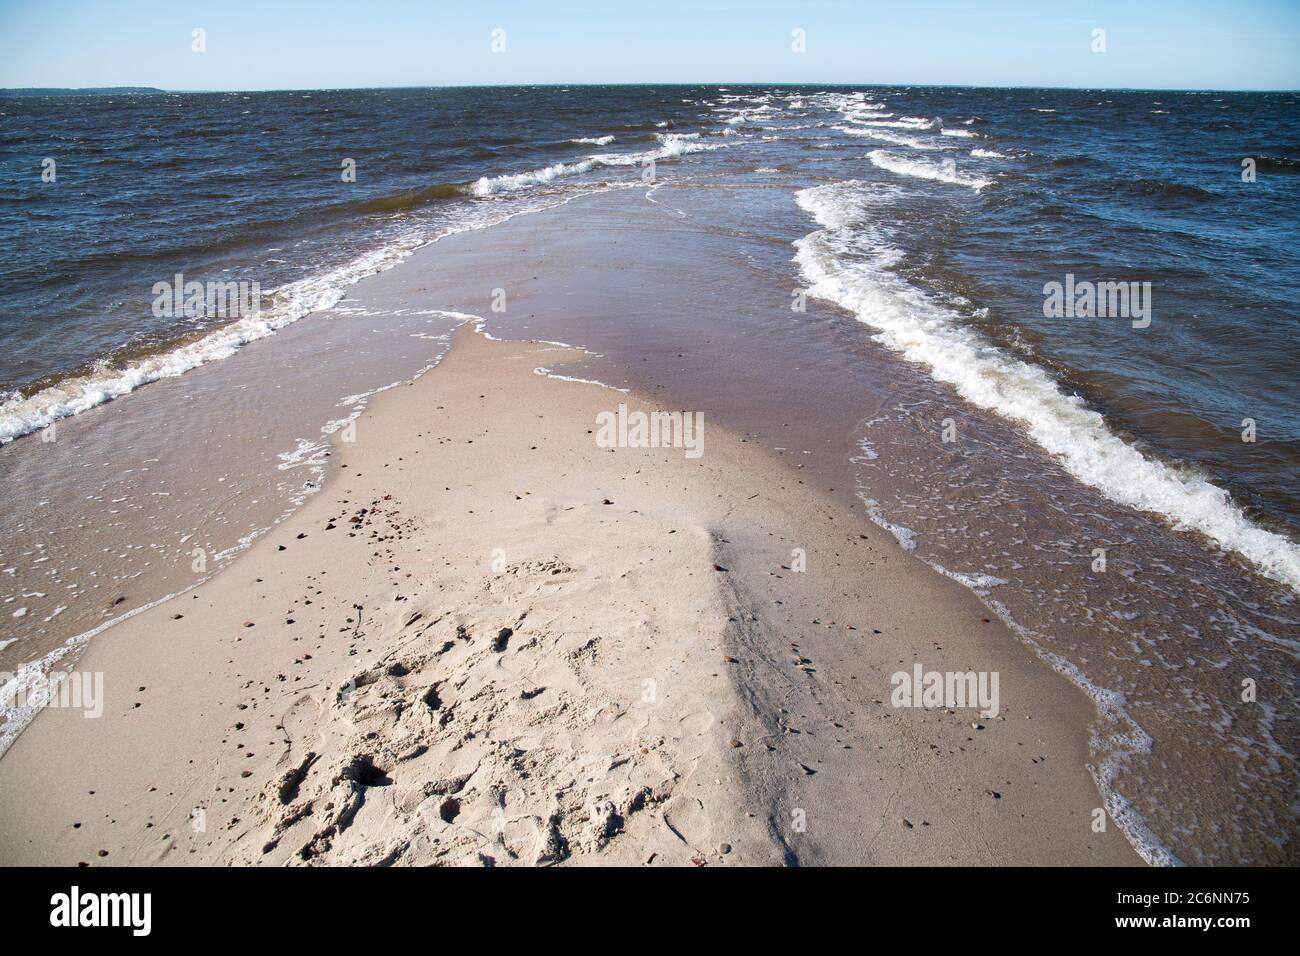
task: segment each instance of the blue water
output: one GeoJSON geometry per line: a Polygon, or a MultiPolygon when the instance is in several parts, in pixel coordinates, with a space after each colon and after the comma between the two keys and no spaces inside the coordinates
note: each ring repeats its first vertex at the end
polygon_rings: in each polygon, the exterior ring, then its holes
{"type": "Polygon", "coordinates": [[[1257,522],[1294,531],[1300,523],[1300,407],[1293,388],[1300,368],[1300,217],[1300,112],[1292,93],[1073,92],[1060,90],[731,88],[675,87],[505,88],[21,97],[0,99],[0,395],[0,440],[194,363],[169,363],[96,392],[106,375],[195,340],[228,317],[153,315],[151,287],[174,276],[258,281],[274,324],[297,317],[329,283],[349,278],[366,252],[418,241],[491,207],[640,174],[646,156],[674,163],[678,145],[726,146],[689,154],[693,165],[762,164],[843,179],[893,182],[907,188],[872,209],[907,255],[899,274],[952,303],[995,344],[1041,366],[1103,414],[1117,433],[1212,475],[1257,522]],[[1042,285],[1066,277],[1152,283],[1152,325],[1139,332],[1117,321],[1044,319],[1042,285]],[[900,172],[907,162],[958,166],[957,183],[900,172]],[[968,201],[947,201],[963,180],[990,182],[968,201]],[[1242,442],[1242,419],[1255,419],[1258,441],[1242,442]],[[1256,160],[1255,182],[1241,181],[1244,158],[1256,160]],[[46,157],[57,163],[54,183],[41,180],[46,157]],[[355,160],[355,182],[342,179],[345,159],[355,160]],[[883,152],[886,169],[864,157],[883,152]]]}

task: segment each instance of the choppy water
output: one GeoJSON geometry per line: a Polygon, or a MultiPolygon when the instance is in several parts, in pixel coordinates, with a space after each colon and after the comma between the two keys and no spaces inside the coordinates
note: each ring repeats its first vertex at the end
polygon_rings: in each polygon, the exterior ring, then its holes
{"type": "MultiPolygon", "coordinates": [[[[32,481],[33,430],[238,351],[340,301],[356,279],[394,264],[425,242],[641,178],[728,183],[727,199],[651,188],[654,198],[720,234],[773,240],[764,265],[786,301],[751,330],[776,337],[786,323],[820,321],[788,308],[796,288],[854,318],[891,401],[836,412],[858,425],[854,467],[869,509],[927,560],[981,591],[1049,661],[1094,695],[1101,711],[1096,777],[1151,859],[1223,862],[1293,856],[1297,626],[1294,593],[1299,586],[1300,342],[1300,119],[1296,95],[889,88],[618,87],[151,95],[0,100],[0,443],[0,466],[32,481]],[[153,285],[184,278],[258,281],[262,311],[245,318],[155,315],[153,285]],[[1139,317],[1045,317],[1045,284],[1073,281],[1149,283],[1149,310],[1139,317]],[[1241,786],[1199,806],[1187,793],[1203,773],[1235,775],[1241,786]],[[1234,703],[1243,677],[1267,686],[1267,700],[1244,713],[1234,703]],[[1211,737],[1215,755],[1198,761],[1174,755],[1211,737]],[[1096,547],[1110,554],[1110,572],[1090,573],[1096,547]],[[742,190],[755,182],[780,201],[756,201],[742,190]],[[56,181],[41,180],[43,158],[56,160],[56,181]],[[1243,181],[1243,159],[1253,160],[1254,182],[1243,181]],[[340,174],[355,159],[355,183],[340,174]]],[[[10,668],[61,645],[60,619],[26,536],[51,524],[19,506],[1,523],[0,558],[10,576],[0,653],[10,668]]],[[[682,263],[685,273],[723,271],[717,263],[682,263]]],[[[60,489],[70,500],[80,489],[65,474],[60,489]]]]}
{"type": "Polygon", "coordinates": [[[642,169],[644,162],[758,141],[773,166],[818,162],[818,175],[851,182],[806,197],[804,207],[838,224],[847,257],[875,257],[884,273],[930,297],[951,321],[1045,372],[1104,416],[1108,429],[1203,470],[1260,524],[1296,527],[1300,418],[1292,389],[1300,363],[1297,201],[1300,197],[1300,117],[1293,94],[1138,93],[914,89],[843,92],[624,88],[353,91],[11,98],[0,103],[0,391],[0,441],[153,379],[222,355],[336,297],[338,289],[436,233],[489,215],[484,206],[642,169]],[[264,302],[260,318],[203,341],[221,318],[154,316],[152,287],[175,277],[259,282],[264,302]],[[1067,277],[1151,283],[1151,327],[1136,330],[1123,320],[1044,319],[1042,286],[1067,277]],[[1256,182],[1241,181],[1243,158],[1256,161],[1256,182]],[[1240,440],[1245,418],[1255,419],[1258,441],[1240,440]],[[46,157],[56,162],[54,183],[41,179],[46,157]],[[343,182],[343,162],[355,160],[355,182],[343,182]]]}

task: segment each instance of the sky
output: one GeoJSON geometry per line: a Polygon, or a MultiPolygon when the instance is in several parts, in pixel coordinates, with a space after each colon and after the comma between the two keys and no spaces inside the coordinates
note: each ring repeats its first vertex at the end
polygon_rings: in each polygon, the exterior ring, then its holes
{"type": "Polygon", "coordinates": [[[240,90],[518,84],[639,83],[815,83],[1187,89],[1300,89],[1300,0],[805,0],[796,3],[767,0],[278,0],[0,0],[0,87],[150,86],[178,90],[240,90]],[[196,51],[195,30],[202,30],[203,52],[196,51]],[[1095,50],[1102,30],[1105,51],[1095,50]]]}

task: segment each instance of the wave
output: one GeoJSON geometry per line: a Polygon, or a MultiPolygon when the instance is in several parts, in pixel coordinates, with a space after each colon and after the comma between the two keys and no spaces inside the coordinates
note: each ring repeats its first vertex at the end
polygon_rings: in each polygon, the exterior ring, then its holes
{"type": "Polygon", "coordinates": [[[432,185],[402,192],[359,201],[351,206],[354,211],[363,213],[408,211],[438,201],[464,197],[469,194],[469,188],[463,184],[444,183],[432,185]]]}
{"type": "Polygon", "coordinates": [[[1092,157],[1085,154],[1073,154],[1071,155],[1055,156],[1048,159],[1047,165],[1056,168],[1067,168],[1079,165],[1093,164],[1097,161],[1092,157]]]}
{"type": "Polygon", "coordinates": [[[670,120],[668,121],[647,121],[639,123],[631,123],[623,124],[617,128],[628,131],[656,130],[658,129],[673,128],[674,123],[670,120]]]}
{"type": "Polygon", "coordinates": [[[207,363],[229,357],[246,344],[265,338],[312,312],[330,308],[343,296],[343,287],[366,275],[386,269],[408,253],[388,247],[367,254],[347,265],[310,279],[299,280],[276,291],[276,304],[254,316],[246,316],[199,339],[162,353],[150,355],[119,369],[103,368],[57,382],[26,397],[17,396],[0,405],[0,445],[125,395],[148,383],[177,376],[207,363]]]}
{"type": "Polygon", "coordinates": [[[572,163],[558,163],[545,167],[516,174],[508,174],[491,177],[485,176],[471,184],[470,191],[473,195],[483,197],[505,192],[515,192],[535,186],[549,183],[558,178],[590,171],[596,165],[591,159],[572,163]]]}
{"type": "Polygon", "coordinates": [[[38,660],[22,664],[0,687],[0,750],[0,756],[5,753],[44,705],[30,702],[41,698],[37,691],[43,687],[57,664],[92,638],[115,625],[162,604],[205,583],[210,575],[184,589],[145,604],[70,639],[38,660]]]}
{"type": "Polygon", "coordinates": [[[590,157],[591,162],[604,166],[637,166],[649,161],[674,158],[693,153],[716,150],[731,145],[724,142],[705,142],[700,140],[700,134],[674,134],[660,134],[659,139],[661,144],[658,149],[622,154],[601,154],[590,157]]]}
{"type": "Polygon", "coordinates": [[[985,602],[1040,659],[1075,685],[1092,700],[1100,721],[1090,729],[1090,748],[1102,757],[1088,768],[1103,799],[1109,817],[1117,823],[1133,848],[1150,866],[1183,866],[1181,860],[1163,844],[1131,802],[1118,789],[1119,775],[1134,755],[1150,754],[1154,741],[1127,711],[1128,701],[1122,693],[1097,685],[1077,666],[1062,656],[1049,650],[1042,635],[1020,625],[1001,601],[985,598],[985,602]]]}
{"type": "MultiPolygon", "coordinates": [[[[28,395],[0,392],[0,446],[125,395],[149,383],[178,376],[200,366],[229,357],[245,345],[267,337],[311,313],[331,308],[343,297],[345,288],[366,276],[391,268],[420,246],[454,232],[491,225],[523,211],[519,208],[509,213],[470,215],[433,237],[416,232],[368,252],[343,265],[269,291],[271,302],[256,315],[245,317],[197,338],[113,367],[104,362],[91,369],[59,379],[28,395]]],[[[727,143],[698,142],[698,134],[661,133],[655,134],[657,148],[633,153],[593,155],[574,163],[563,163],[515,174],[481,178],[471,184],[439,184],[348,204],[348,211],[364,213],[401,212],[443,199],[515,193],[603,166],[632,166],[725,147],[727,143]]]]}
{"type": "Polygon", "coordinates": [[[950,148],[940,143],[927,142],[916,138],[877,129],[864,129],[856,127],[840,126],[834,126],[835,130],[852,136],[872,138],[878,141],[920,150],[932,151],[950,148]]]}
{"type": "Polygon", "coordinates": [[[133,392],[143,386],[162,379],[177,377],[199,366],[230,357],[245,345],[263,339],[313,313],[333,308],[343,297],[347,287],[368,276],[390,269],[423,245],[459,232],[489,227],[529,209],[522,206],[509,211],[467,212],[461,218],[432,235],[416,230],[324,272],[264,292],[264,301],[271,301],[257,315],[244,317],[195,339],[163,351],[136,358],[118,368],[102,363],[91,370],[58,380],[28,395],[8,392],[0,402],[0,446],[133,392]]]}
{"type": "Polygon", "coordinates": [[[978,158],[1007,158],[1005,155],[994,150],[978,148],[971,150],[970,156],[978,158]]]}
{"type": "Polygon", "coordinates": [[[520,173],[481,178],[469,187],[472,194],[481,197],[507,192],[515,192],[550,183],[559,178],[586,173],[598,167],[639,166],[648,162],[678,157],[690,153],[721,148],[728,144],[698,142],[699,134],[655,133],[655,140],[661,144],[657,149],[627,153],[594,154],[580,161],[569,163],[560,163],[520,173]]]}
{"type": "Polygon", "coordinates": [[[1257,168],[1261,169],[1288,172],[1300,172],[1300,159],[1282,156],[1264,154],[1255,157],[1257,168]]]}
{"type": "Polygon", "coordinates": [[[878,167],[897,174],[969,187],[978,192],[992,184],[993,180],[976,178],[961,175],[956,168],[955,162],[950,160],[940,163],[905,157],[882,150],[874,150],[867,154],[867,158],[878,167]]]}
{"type": "Polygon", "coordinates": [[[1157,179],[1142,178],[1126,183],[1128,190],[1139,195],[1175,199],[1206,200],[1216,198],[1214,193],[1198,186],[1157,179]]]}
{"type": "MultiPolygon", "coordinates": [[[[472,196],[470,183],[437,183],[424,187],[362,199],[343,201],[305,210],[285,216],[267,215],[262,218],[246,220],[238,231],[216,237],[204,236],[195,237],[176,232],[168,245],[150,245],[55,258],[48,261],[48,271],[34,279],[37,286],[55,286],[67,280],[62,270],[82,272],[137,263],[153,264],[166,259],[182,260],[202,255],[245,251],[286,231],[307,228],[314,230],[346,228],[351,218],[374,214],[406,212],[439,202],[472,196]]],[[[186,193],[190,199],[209,198],[227,199],[232,197],[186,193]]]]}
{"type": "Polygon", "coordinates": [[[932,121],[906,117],[898,119],[854,119],[853,121],[865,126],[880,128],[890,128],[915,131],[933,130],[943,128],[932,121]]]}
{"type": "Polygon", "coordinates": [[[910,361],[926,366],[934,378],[953,387],[966,401],[1024,426],[1029,436],[1077,479],[1124,506],[1163,516],[1179,529],[1199,532],[1223,550],[1234,552],[1257,566],[1264,574],[1300,592],[1300,545],[1252,523],[1225,490],[1179,467],[1146,456],[1113,433],[1101,415],[1075,395],[1066,394],[1045,370],[999,351],[960,322],[960,318],[887,268],[898,255],[869,217],[874,184],[848,181],[804,190],[796,195],[797,203],[824,228],[796,242],[796,258],[813,295],[838,304],[878,331],[877,340],[910,361]]]}
{"type": "Polygon", "coordinates": [[[772,118],[771,111],[765,109],[738,113],[723,121],[730,126],[754,125],[760,120],[772,118]]]}
{"type": "Polygon", "coordinates": [[[598,137],[581,137],[568,140],[570,143],[579,144],[603,146],[610,144],[615,140],[615,135],[606,135],[598,137]]]}

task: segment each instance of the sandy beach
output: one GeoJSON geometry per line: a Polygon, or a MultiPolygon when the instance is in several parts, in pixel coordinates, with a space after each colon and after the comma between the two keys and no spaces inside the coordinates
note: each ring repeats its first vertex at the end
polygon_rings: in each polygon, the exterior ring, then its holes
{"type": "Polygon", "coordinates": [[[88,646],[77,670],[104,673],[104,716],[90,721],[75,709],[46,708],[0,760],[0,863],[97,864],[321,865],[1140,864],[1115,822],[1095,832],[1098,789],[1087,768],[1093,703],[1032,653],[965,588],[935,572],[787,460],[747,438],[706,422],[700,458],[676,448],[599,447],[601,413],[655,408],[643,396],[546,375],[584,357],[577,348],[491,339],[466,322],[437,369],[378,396],[350,430],[336,434],[327,486],[214,579],[108,630],[88,646]],[[891,674],[924,671],[998,673],[1001,701],[995,718],[971,708],[893,706],[891,674]]]}

